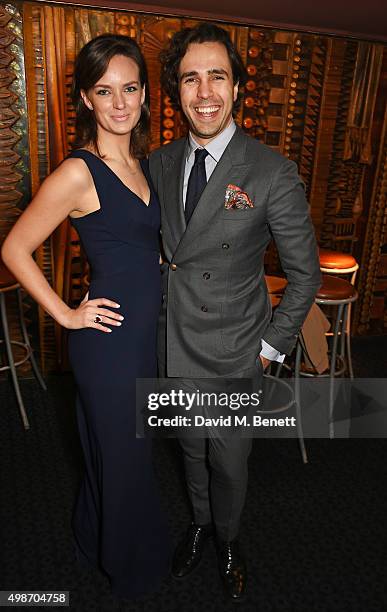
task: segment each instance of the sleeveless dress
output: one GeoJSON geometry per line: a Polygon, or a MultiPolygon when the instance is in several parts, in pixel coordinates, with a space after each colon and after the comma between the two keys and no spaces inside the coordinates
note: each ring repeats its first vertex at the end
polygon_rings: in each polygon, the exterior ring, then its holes
{"type": "Polygon", "coordinates": [[[157,197],[151,185],[147,161],[140,162],[151,191],[149,207],[133,193],[103,161],[91,152],[82,149],[73,151],[68,157],[84,159],[93,178],[101,208],[81,218],[72,218],[90,265],[91,275],[89,299],[105,297],[120,304],[118,311],[125,317],[120,328],[112,326],[111,334],[90,328],[71,330],[69,337],[69,356],[77,386],[77,419],[85,463],[85,473],[73,515],[73,526],[77,556],[101,569],[109,576],[113,592],[119,596],[132,598],[155,589],[168,570],[170,551],[166,523],[161,511],[152,469],[150,440],[136,438],[136,413],[135,406],[136,378],[156,378],[156,329],[161,300],[161,287],[159,261],[159,242],[160,212],[157,197]]]}

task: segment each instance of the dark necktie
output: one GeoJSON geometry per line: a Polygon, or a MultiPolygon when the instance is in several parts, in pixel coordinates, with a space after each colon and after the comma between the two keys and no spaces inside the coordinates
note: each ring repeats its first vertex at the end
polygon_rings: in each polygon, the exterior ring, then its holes
{"type": "Polygon", "coordinates": [[[205,164],[205,159],[208,154],[207,150],[198,148],[195,152],[195,161],[190,173],[187,188],[185,207],[185,216],[187,225],[207,183],[205,164]]]}

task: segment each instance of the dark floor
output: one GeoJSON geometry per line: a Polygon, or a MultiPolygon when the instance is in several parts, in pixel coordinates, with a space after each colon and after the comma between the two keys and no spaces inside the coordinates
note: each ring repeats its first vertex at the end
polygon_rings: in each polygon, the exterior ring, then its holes
{"type": "MultiPolygon", "coordinates": [[[[387,535],[387,443],[384,439],[308,440],[309,465],[302,465],[296,440],[256,440],[250,460],[249,488],[243,519],[241,542],[249,562],[249,597],[247,603],[231,606],[224,602],[217,572],[214,550],[209,546],[199,571],[182,582],[166,581],[158,593],[135,602],[118,602],[111,597],[106,578],[78,566],[73,555],[70,527],[70,518],[81,467],[81,455],[75,426],[73,385],[70,375],[50,376],[48,393],[40,392],[32,379],[23,381],[22,388],[31,424],[31,431],[23,432],[10,384],[5,380],[0,383],[0,589],[70,590],[72,611],[185,612],[226,612],[231,609],[249,612],[383,612],[387,609],[386,565],[387,535]]],[[[183,482],[179,452],[174,441],[159,441],[155,445],[155,463],[161,484],[163,500],[168,512],[173,538],[177,540],[190,518],[183,482]]],[[[356,376],[386,377],[387,369],[387,337],[356,339],[353,344],[356,376]]]]}

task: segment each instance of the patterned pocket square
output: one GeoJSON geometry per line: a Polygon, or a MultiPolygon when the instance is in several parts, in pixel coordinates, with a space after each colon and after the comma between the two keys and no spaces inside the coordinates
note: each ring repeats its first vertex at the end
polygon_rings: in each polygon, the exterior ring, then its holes
{"type": "Polygon", "coordinates": [[[241,209],[254,208],[254,205],[247,193],[237,186],[229,183],[226,190],[224,206],[227,209],[241,209]]]}

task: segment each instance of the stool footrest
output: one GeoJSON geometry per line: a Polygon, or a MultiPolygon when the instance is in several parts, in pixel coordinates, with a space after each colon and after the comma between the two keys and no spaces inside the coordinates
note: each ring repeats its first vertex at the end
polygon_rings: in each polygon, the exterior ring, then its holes
{"type": "MultiPolygon", "coordinates": [[[[23,364],[31,357],[32,351],[30,347],[24,343],[17,341],[11,340],[10,343],[11,345],[15,345],[19,346],[25,350],[26,354],[24,358],[16,362],[15,360],[14,365],[16,367],[17,367],[23,364]]],[[[11,369],[11,366],[7,365],[5,366],[0,366],[0,372],[5,371],[11,369]]],[[[4,340],[0,340],[0,344],[4,344],[4,340]]]]}

